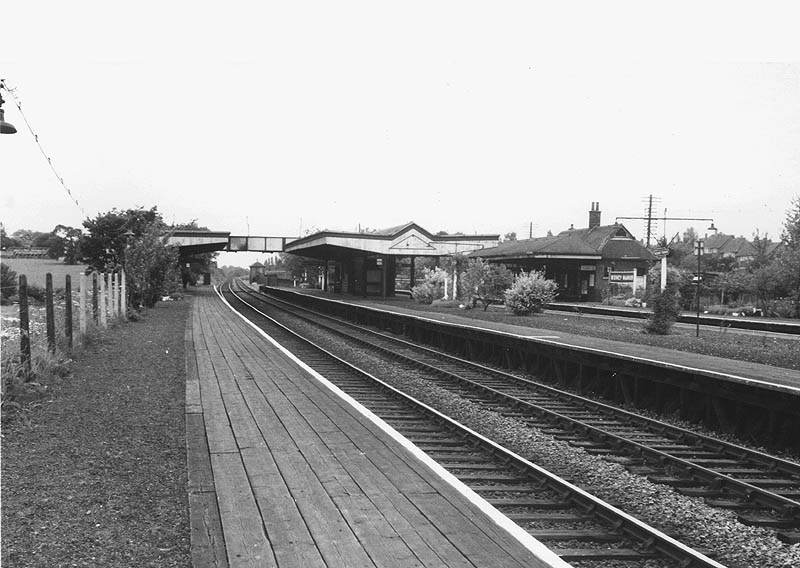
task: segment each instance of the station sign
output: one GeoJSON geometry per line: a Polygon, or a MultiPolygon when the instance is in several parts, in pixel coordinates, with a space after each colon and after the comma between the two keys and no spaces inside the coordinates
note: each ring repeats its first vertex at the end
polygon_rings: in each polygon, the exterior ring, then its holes
{"type": "Polygon", "coordinates": [[[609,281],[615,283],[633,283],[635,279],[636,272],[632,270],[630,271],[611,271],[609,274],[609,281]]]}

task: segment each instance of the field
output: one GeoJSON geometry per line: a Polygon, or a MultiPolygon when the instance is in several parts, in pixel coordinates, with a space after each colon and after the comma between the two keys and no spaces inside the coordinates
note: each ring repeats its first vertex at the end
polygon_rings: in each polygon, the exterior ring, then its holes
{"type": "Polygon", "coordinates": [[[56,260],[48,259],[22,259],[2,257],[2,263],[8,265],[10,269],[16,272],[17,276],[25,275],[29,285],[34,285],[44,288],[45,286],[46,275],[49,271],[53,276],[53,287],[56,289],[65,287],[65,276],[70,275],[72,279],[72,285],[73,289],[77,290],[79,275],[85,271],[86,265],[66,265],[56,260]]]}

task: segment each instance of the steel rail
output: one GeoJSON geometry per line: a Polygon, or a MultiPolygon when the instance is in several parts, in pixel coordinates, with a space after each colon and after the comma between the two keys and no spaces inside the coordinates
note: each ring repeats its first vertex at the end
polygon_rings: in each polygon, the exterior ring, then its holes
{"type": "MultiPolygon", "coordinates": [[[[394,398],[441,423],[445,423],[450,430],[457,432],[473,446],[484,448],[505,463],[512,464],[514,468],[567,498],[588,514],[635,539],[647,550],[655,551],[687,568],[725,568],[721,564],[701,553],[583,490],[459,423],[440,412],[342,359],[282,324],[245,300],[228,283],[228,290],[231,296],[274,326],[287,336],[300,343],[308,349],[347,370],[349,374],[356,374],[382,390],[392,393],[394,398]]],[[[641,557],[647,561],[653,561],[645,552],[641,557]]],[[[381,416],[381,409],[372,410],[376,415],[381,416]]],[[[357,392],[353,397],[359,399],[357,392]]]]}
{"type": "MultiPolygon", "coordinates": [[[[471,389],[482,392],[496,400],[502,400],[513,407],[541,416],[570,430],[579,430],[593,439],[600,440],[616,449],[626,448],[629,453],[645,457],[664,465],[668,464],[721,492],[727,491],[731,494],[744,499],[746,503],[778,510],[783,521],[794,526],[800,525],[800,502],[695,463],[690,460],[630,439],[510,394],[412,357],[400,354],[396,349],[384,347],[356,337],[351,333],[330,328],[338,333],[365,346],[379,350],[388,356],[419,368],[424,366],[428,371],[455,381],[471,389]]],[[[786,460],[658,421],[596,401],[450,355],[322,314],[270,297],[270,301],[278,302],[297,310],[313,314],[313,318],[322,318],[352,330],[356,330],[417,351],[426,353],[439,360],[444,359],[478,372],[509,381],[519,386],[544,392],[562,402],[567,401],[585,408],[589,407],[602,414],[629,425],[634,424],[653,433],[669,439],[668,434],[675,438],[672,442],[686,443],[689,439],[699,446],[695,448],[699,452],[705,450],[739,461],[746,459],[772,471],[762,473],[766,475],[781,472],[800,479],[800,466],[786,460]]],[[[242,290],[250,295],[257,296],[253,291],[246,288],[242,290]]]]}

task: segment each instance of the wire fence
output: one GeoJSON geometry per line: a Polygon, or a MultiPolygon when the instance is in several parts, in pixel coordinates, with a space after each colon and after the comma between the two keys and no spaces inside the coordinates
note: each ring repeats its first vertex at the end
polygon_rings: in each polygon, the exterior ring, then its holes
{"type": "Polygon", "coordinates": [[[118,322],[127,320],[128,290],[124,270],[118,272],[81,274],[75,283],[72,276],[66,274],[63,288],[54,291],[52,274],[47,272],[43,303],[37,295],[40,289],[30,289],[25,275],[19,275],[17,290],[19,317],[4,315],[2,331],[3,398],[21,384],[30,383],[40,376],[44,368],[59,365],[61,361],[69,360],[76,350],[92,342],[94,338],[118,322]],[[33,297],[28,293],[37,290],[33,297]]]}

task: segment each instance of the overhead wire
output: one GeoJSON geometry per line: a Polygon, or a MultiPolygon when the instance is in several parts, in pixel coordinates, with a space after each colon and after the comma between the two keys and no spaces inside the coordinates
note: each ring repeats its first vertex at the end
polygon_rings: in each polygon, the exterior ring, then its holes
{"type": "Polygon", "coordinates": [[[0,88],[5,89],[11,97],[14,104],[17,108],[27,127],[34,139],[40,151],[46,160],[50,168],[61,185],[68,195],[70,199],[82,213],[86,218],[86,212],[65,182],[63,178],[55,168],[50,157],[43,148],[38,135],[33,129],[25,114],[22,110],[21,103],[14,90],[9,87],[4,79],[0,79],[0,88]]]}

